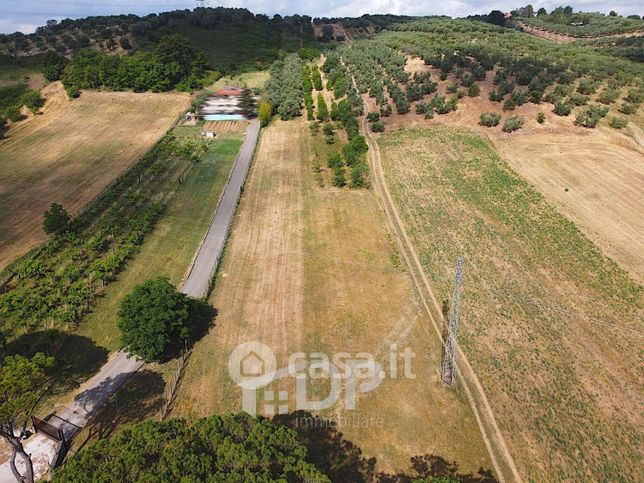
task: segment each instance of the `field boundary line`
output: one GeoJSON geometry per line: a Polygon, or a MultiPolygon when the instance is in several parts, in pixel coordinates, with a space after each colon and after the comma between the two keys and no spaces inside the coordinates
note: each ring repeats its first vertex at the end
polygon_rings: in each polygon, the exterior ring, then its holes
{"type": "MultiPolygon", "coordinates": [[[[414,284],[437,335],[443,344],[441,328],[437,322],[437,314],[441,314],[441,310],[414,248],[407,234],[387,186],[382,167],[380,150],[378,145],[371,135],[366,118],[362,118],[362,129],[369,145],[369,157],[378,198],[397,239],[414,284]],[[432,310],[426,298],[431,299],[432,310]]],[[[501,482],[510,481],[522,482],[522,479],[517,469],[513,458],[507,447],[505,440],[498,426],[491,407],[483,389],[465,354],[459,349],[458,355],[457,376],[461,383],[473,411],[496,473],[501,482]]]]}

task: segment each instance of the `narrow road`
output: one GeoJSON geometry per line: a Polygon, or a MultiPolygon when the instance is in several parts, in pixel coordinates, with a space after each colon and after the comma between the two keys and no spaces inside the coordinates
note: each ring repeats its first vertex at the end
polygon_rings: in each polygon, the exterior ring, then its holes
{"type": "MultiPolygon", "coordinates": [[[[441,309],[434,295],[428,280],[413,245],[406,232],[405,228],[386,184],[379,147],[371,134],[366,117],[362,118],[362,126],[369,148],[369,158],[373,176],[375,190],[385,212],[390,225],[396,236],[398,243],[423,305],[431,321],[437,336],[442,340],[442,326],[437,322],[442,320],[441,309]]],[[[521,482],[522,480],[496,421],[490,405],[484,391],[465,354],[459,349],[457,363],[457,376],[465,392],[478,424],[498,478],[502,482],[508,481],[521,482]]]]}
{"type": "MultiPolygon", "coordinates": [[[[187,295],[200,299],[207,295],[227,238],[228,233],[244,184],[258,139],[260,128],[259,120],[255,119],[249,122],[245,139],[223,193],[216,208],[207,233],[199,248],[189,273],[180,290],[187,295]]],[[[144,363],[122,351],[114,353],[98,373],[81,385],[77,395],[71,403],[56,410],[48,422],[62,430],[68,441],[85,426],[96,413],[128,378],[141,368],[144,363]]],[[[31,455],[35,479],[44,478],[58,449],[58,444],[42,433],[36,433],[27,439],[24,444],[27,453],[31,455]]],[[[15,481],[8,460],[0,465],[0,483],[15,481]]],[[[16,459],[18,470],[25,473],[21,458],[16,459]]]]}
{"type": "Polygon", "coordinates": [[[181,292],[196,298],[202,298],[207,295],[227,238],[229,228],[233,218],[259,136],[260,125],[258,120],[254,119],[249,123],[245,139],[239,153],[232,172],[209,228],[191,268],[190,273],[181,288],[181,292]]]}

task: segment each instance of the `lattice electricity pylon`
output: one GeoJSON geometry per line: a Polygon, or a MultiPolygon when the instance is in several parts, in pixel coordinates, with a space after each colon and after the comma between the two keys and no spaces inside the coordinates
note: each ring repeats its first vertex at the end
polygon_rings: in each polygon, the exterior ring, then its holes
{"type": "Polygon", "coordinates": [[[456,358],[458,350],[458,341],[460,318],[460,290],[463,277],[463,271],[464,257],[458,257],[456,264],[452,303],[452,311],[447,326],[447,330],[445,338],[444,349],[441,371],[441,378],[444,386],[452,387],[455,381],[456,367],[456,358]]]}

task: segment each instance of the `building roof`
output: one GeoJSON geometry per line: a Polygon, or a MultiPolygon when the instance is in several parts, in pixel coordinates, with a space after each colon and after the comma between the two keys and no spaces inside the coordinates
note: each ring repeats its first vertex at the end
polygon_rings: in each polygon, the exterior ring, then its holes
{"type": "Polygon", "coordinates": [[[243,90],[241,87],[235,86],[227,86],[223,88],[216,91],[215,92],[216,95],[220,96],[224,96],[239,95],[241,94],[243,90]]]}

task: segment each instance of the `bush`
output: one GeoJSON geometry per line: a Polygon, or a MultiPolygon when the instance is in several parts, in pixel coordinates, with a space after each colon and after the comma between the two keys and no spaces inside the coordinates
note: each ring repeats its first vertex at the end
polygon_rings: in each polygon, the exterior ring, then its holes
{"type": "Polygon", "coordinates": [[[503,126],[502,131],[508,133],[513,132],[519,129],[523,126],[524,122],[524,118],[520,116],[513,116],[506,119],[503,126]]]}
{"type": "Polygon", "coordinates": [[[72,98],[78,98],[80,95],[80,91],[78,87],[74,85],[71,85],[66,87],[66,91],[69,97],[72,98]]]}
{"type": "Polygon", "coordinates": [[[341,155],[340,154],[336,152],[329,155],[327,162],[328,166],[332,169],[336,169],[344,166],[344,162],[341,155]]]}
{"type": "Polygon", "coordinates": [[[121,301],[118,311],[118,326],[121,331],[123,345],[127,351],[143,359],[147,362],[159,361],[166,352],[169,346],[179,344],[180,348],[188,340],[194,328],[194,321],[191,312],[191,300],[184,294],[177,291],[167,278],[162,277],[155,279],[149,280],[135,287],[133,291],[121,301]]]}
{"type": "Polygon", "coordinates": [[[478,97],[480,94],[480,89],[479,85],[475,84],[473,84],[468,88],[467,95],[470,97],[478,97]]]}
{"type": "Polygon", "coordinates": [[[493,113],[485,113],[480,115],[480,125],[484,126],[489,127],[497,126],[499,124],[501,117],[499,114],[493,113]]]}
{"type": "Polygon", "coordinates": [[[34,90],[25,92],[21,97],[20,103],[30,109],[35,114],[44,104],[45,100],[41,97],[39,92],[34,90]]]}
{"type": "Polygon", "coordinates": [[[597,98],[597,101],[601,103],[606,105],[611,104],[617,99],[619,95],[619,91],[612,89],[606,89],[601,92],[597,98]]]}
{"type": "Polygon", "coordinates": [[[6,108],[4,112],[4,116],[8,119],[13,122],[16,122],[22,119],[23,116],[22,116],[20,108],[18,105],[14,104],[6,108]]]}
{"type": "Polygon", "coordinates": [[[610,122],[610,126],[617,129],[621,129],[626,127],[628,123],[627,119],[624,118],[619,116],[615,116],[611,118],[610,122]]]}
{"type": "Polygon", "coordinates": [[[380,120],[380,114],[377,112],[369,112],[367,115],[367,120],[370,122],[376,122],[380,120]]]}
{"type": "Polygon", "coordinates": [[[323,131],[326,136],[333,136],[334,134],[334,128],[332,124],[328,123],[326,123],[325,125],[324,123],[323,131]]]}
{"type": "Polygon", "coordinates": [[[258,115],[261,127],[266,127],[270,123],[272,116],[272,107],[271,103],[265,100],[261,100],[259,104],[258,111],[258,115]]]}
{"type": "Polygon", "coordinates": [[[385,126],[383,121],[377,121],[372,124],[371,129],[374,132],[384,132],[385,130],[385,126]]]}
{"type": "Polygon", "coordinates": [[[537,115],[536,119],[538,123],[543,124],[545,121],[545,113],[543,112],[539,112],[537,115]]]}
{"type": "Polygon", "coordinates": [[[631,103],[627,101],[624,101],[622,105],[619,109],[619,112],[627,115],[634,114],[636,113],[639,107],[639,105],[634,103],[631,103]]]}
{"type": "Polygon", "coordinates": [[[554,107],[553,112],[559,116],[569,116],[572,110],[572,106],[568,103],[564,102],[560,100],[555,103],[554,107]]]}
{"type": "Polygon", "coordinates": [[[344,169],[341,167],[337,167],[334,171],[331,182],[333,186],[338,187],[342,187],[346,186],[346,178],[344,173],[344,169]]]}
{"type": "Polygon", "coordinates": [[[427,109],[427,105],[423,103],[418,103],[416,106],[416,114],[423,114],[425,113],[427,109]]]}
{"type": "Polygon", "coordinates": [[[575,124],[585,127],[590,128],[594,128],[598,124],[599,120],[605,116],[608,111],[607,107],[596,106],[592,106],[585,111],[578,113],[576,117],[575,124]]]}

